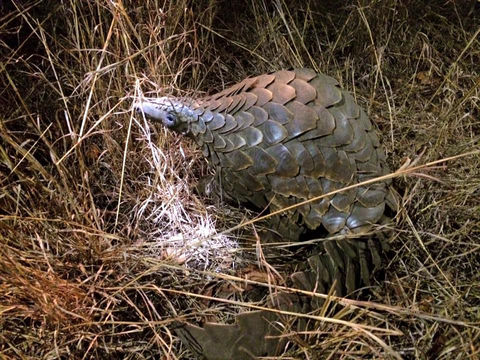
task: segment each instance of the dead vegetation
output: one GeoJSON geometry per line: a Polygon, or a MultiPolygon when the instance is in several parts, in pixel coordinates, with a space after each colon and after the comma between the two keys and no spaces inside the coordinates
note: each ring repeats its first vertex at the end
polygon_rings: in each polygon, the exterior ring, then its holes
{"type": "MultiPolygon", "coordinates": [[[[278,276],[252,266],[252,227],[203,239],[254,217],[253,213],[222,203],[197,191],[197,184],[210,173],[199,151],[188,141],[145,123],[131,112],[131,100],[141,92],[178,95],[210,93],[250,75],[299,66],[313,67],[338,79],[366,107],[384,142],[392,169],[398,169],[408,158],[420,164],[477,150],[480,143],[480,7],[477,1],[387,1],[365,0],[339,7],[337,2],[301,1],[125,1],[0,1],[0,357],[26,359],[82,358],[175,359],[191,358],[192,354],[182,346],[173,329],[176,321],[212,320],[250,306],[241,302],[241,290],[256,283],[267,283],[278,276]]],[[[287,347],[283,358],[336,358],[480,359],[480,156],[473,154],[395,179],[395,186],[402,195],[402,207],[394,222],[391,257],[384,278],[379,278],[367,302],[331,299],[317,314],[315,330],[303,338],[285,331],[298,346],[287,347]]]]}

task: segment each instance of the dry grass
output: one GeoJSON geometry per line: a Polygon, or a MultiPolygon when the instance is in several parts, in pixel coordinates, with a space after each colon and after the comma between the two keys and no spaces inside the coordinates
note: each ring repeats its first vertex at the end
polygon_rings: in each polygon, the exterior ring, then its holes
{"type": "MultiPolygon", "coordinates": [[[[280,279],[273,269],[258,269],[252,259],[255,240],[251,226],[205,239],[207,235],[230,228],[256,215],[197,193],[197,181],[210,174],[205,162],[192,143],[134,117],[130,109],[132,97],[142,92],[182,95],[216,91],[249,75],[302,65],[312,67],[336,77],[368,111],[383,139],[393,169],[400,167],[408,158],[422,164],[480,148],[480,7],[477,1],[437,1],[413,2],[364,0],[341,7],[318,1],[192,1],[162,2],[46,1],[0,2],[0,357],[27,359],[79,358],[180,359],[192,357],[172,331],[175,321],[225,318],[249,305],[241,301],[243,288],[280,279]]],[[[336,358],[480,359],[480,158],[477,153],[396,179],[395,186],[402,195],[402,206],[393,228],[392,255],[385,274],[366,301],[330,298],[326,306],[309,319],[317,323],[307,342],[286,331],[299,346],[288,348],[283,358],[336,358]]]]}

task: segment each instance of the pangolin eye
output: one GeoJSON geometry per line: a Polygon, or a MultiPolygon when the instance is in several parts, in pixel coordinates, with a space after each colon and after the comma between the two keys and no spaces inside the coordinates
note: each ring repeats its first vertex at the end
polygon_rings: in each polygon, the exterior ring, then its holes
{"type": "Polygon", "coordinates": [[[167,127],[173,127],[175,125],[176,121],[176,117],[175,115],[171,113],[167,113],[164,119],[164,125],[167,127]]]}

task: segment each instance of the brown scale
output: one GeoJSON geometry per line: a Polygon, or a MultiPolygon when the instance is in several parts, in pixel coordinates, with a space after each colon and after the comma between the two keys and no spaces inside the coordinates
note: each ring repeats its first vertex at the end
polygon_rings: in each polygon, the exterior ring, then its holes
{"type": "MultiPolygon", "coordinates": [[[[174,130],[180,130],[195,140],[203,148],[203,153],[219,172],[220,180],[229,196],[242,202],[249,202],[261,209],[269,205],[272,211],[366,180],[386,174],[388,170],[385,160],[385,155],[369,119],[350,94],[340,89],[337,80],[309,69],[298,69],[291,71],[281,71],[247,79],[217,94],[196,100],[167,98],[146,99],[136,104],[137,109],[174,130]]],[[[271,228],[287,239],[295,242],[304,231],[323,228],[331,235],[367,232],[383,219],[386,205],[395,208],[395,201],[388,183],[380,182],[349,190],[300,207],[271,219],[271,228]]],[[[339,240],[327,240],[319,243],[317,254],[309,258],[307,268],[290,276],[294,286],[305,290],[327,292],[334,283],[337,295],[345,295],[362,286],[369,285],[371,271],[381,266],[382,241],[361,237],[339,240]]],[[[251,312],[239,316],[235,325],[208,324],[202,328],[189,324],[182,326],[177,332],[197,352],[209,359],[250,359],[248,352],[255,355],[271,355],[276,353],[281,341],[265,340],[264,335],[276,333],[266,320],[276,318],[269,312],[251,312]],[[242,352],[242,347],[249,351],[242,352]]],[[[281,307],[291,310],[299,306],[295,296],[283,294],[286,300],[281,307]]],[[[318,306],[318,299],[310,303],[310,309],[318,306]]]]}

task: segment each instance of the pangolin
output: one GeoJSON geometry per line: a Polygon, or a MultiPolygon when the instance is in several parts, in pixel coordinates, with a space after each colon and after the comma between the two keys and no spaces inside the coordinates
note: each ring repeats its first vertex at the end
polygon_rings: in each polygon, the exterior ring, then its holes
{"type": "MultiPolygon", "coordinates": [[[[135,109],[168,128],[191,137],[201,148],[206,158],[216,170],[218,182],[229,197],[252,205],[261,210],[269,207],[270,211],[278,210],[356,183],[375,178],[388,173],[385,154],[370,120],[348,92],[342,90],[335,79],[307,68],[302,68],[289,71],[281,71],[248,78],[216,94],[199,99],[167,97],[143,98],[135,103],[135,109]]],[[[395,209],[395,199],[389,182],[377,182],[344,191],[298,207],[272,218],[271,226],[276,232],[290,241],[297,241],[302,233],[320,229],[330,235],[347,235],[364,233],[384,218],[386,206],[395,209]]],[[[337,295],[343,295],[369,283],[370,271],[381,264],[382,242],[366,237],[346,237],[340,240],[320,241],[315,255],[308,258],[309,270],[292,275],[293,282],[299,288],[327,292],[334,282],[337,295]]],[[[265,340],[265,335],[275,331],[269,326],[272,315],[265,312],[248,312],[239,316],[235,325],[207,324],[202,328],[189,324],[179,334],[199,353],[210,359],[249,359],[249,356],[274,354],[279,341],[265,340]]]]}

